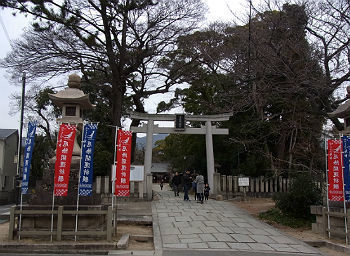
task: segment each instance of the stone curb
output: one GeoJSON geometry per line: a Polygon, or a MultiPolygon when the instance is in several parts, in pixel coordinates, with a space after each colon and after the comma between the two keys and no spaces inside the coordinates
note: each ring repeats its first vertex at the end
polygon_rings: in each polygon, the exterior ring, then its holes
{"type": "Polygon", "coordinates": [[[33,252],[40,253],[57,253],[58,251],[62,254],[67,253],[75,254],[84,253],[92,254],[92,253],[104,255],[108,254],[108,250],[115,250],[116,248],[115,243],[100,243],[68,244],[70,243],[54,244],[50,243],[46,244],[34,244],[12,243],[2,243],[0,246],[0,253],[10,253],[30,251],[32,254],[33,252]]]}
{"type": "Polygon", "coordinates": [[[119,250],[117,251],[111,251],[107,254],[110,255],[126,256],[130,255],[137,256],[154,256],[155,254],[155,252],[153,251],[137,251],[123,250],[119,250]]]}
{"type": "Polygon", "coordinates": [[[160,256],[162,255],[162,240],[159,225],[157,213],[155,206],[152,201],[151,208],[152,206],[153,229],[153,240],[155,252],[155,255],[160,256]]]}
{"type": "Polygon", "coordinates": [[[340,252],[349,253],[350,255],[350,247],[348,247],[337,244],[327,241],[317,240],[319,241],[303,241],[307,244],[314,247],[326,247],[333,250],[340,252]]]}

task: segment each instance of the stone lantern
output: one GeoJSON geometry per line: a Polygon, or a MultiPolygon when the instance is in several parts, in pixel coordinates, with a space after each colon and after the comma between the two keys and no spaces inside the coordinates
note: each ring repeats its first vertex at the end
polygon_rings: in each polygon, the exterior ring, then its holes
{"type": "MultiPolygon", "coordinates": [[[[76,124],[79,131],[83,130],[82,129],[83,122],[82,115],[82,111],[85,109],[91,109],[95,106],[91,104],[89,99],[89,95],[85,94],[81,89],[81,77],[75,74],[69,75],[68,84],[68,88],[65,89],[54,94],[49,94],[49,97],[55,105],[59,106],[62,110],[62,117],[57,119],[57,123],[63,123],[76,124]]],[[[73,151],[73,156],[80,156],[81,151],[76,139],[75,140],[73,151]]]]}
{"type": "Polygon", "coordinates": [[[347,93],[346,97],[348,100],[344,101],[346,102],[338,106],[338,108],[334,111],[330,113],[328,113],[328,116],[332,118],[343,118],[344,120],[344,128],[342,131],[343,134],[350,134],[350,99],[349,101],[350,95],[350,86],[348,86],[347,89],[347,93]]]}

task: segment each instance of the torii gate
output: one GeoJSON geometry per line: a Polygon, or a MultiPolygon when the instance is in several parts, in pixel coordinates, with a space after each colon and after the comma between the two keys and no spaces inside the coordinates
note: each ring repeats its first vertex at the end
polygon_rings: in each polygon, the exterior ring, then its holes
{"type": "Polygon", "coordinates": [[[140,127],[130,127],[130,130],[137,133],[146,133],[146,146],[144,164],[145,173],[150,173],[152,164],[152,156],[153,134],[169,134],[173,133],[182,134],[205,134],[206,136],[207,171],[208,183],[214,192],[214,163],[213,140],[212,135],[228,135],[229,133],[228,129],[224,128],[218,128],[211,122],[227,121],[234,114],[229,113],[214,115],[195,115],[173,114],[150,114],[134,112],[130,114],[130,118],[134,119],[147,121],[147,124],[140,127]],[[176,127],[160,127],[154,124],[155,121],[174,121],[176,127]],[[186,127],[186,121],[192,121],[205,122],[205,126],[202,125],[201,128],[186,127]]]}

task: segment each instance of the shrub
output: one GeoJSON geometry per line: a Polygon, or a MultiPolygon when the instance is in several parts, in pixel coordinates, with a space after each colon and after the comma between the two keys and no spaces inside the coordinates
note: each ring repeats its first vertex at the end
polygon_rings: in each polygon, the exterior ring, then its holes
{"type": "Polygon", "coordinates": [[[310,222],[312,221],[299,218],[296,218],[291,216],[287,216],[283,214],[282,214],[280,210],[275,208],[272,208],[267,211],[259,214],[259,218],[266,220],[268,224],[276,223],[280,224],[294,228],[308,227],[311,226],[310,222]]]}
{"type": "Polygon", "coordinates": [[[321,189],[317,188],[310,175],[303,174],[297,176],[293,181],[288,192],[283,193],[279,193],[273,197],[277,208],[280,209],[283,214],[297,218],[305,218],[307,219],[311,217],[310,208],[311,205],[320,204],[322,201],[322,196],[321,189]]]}

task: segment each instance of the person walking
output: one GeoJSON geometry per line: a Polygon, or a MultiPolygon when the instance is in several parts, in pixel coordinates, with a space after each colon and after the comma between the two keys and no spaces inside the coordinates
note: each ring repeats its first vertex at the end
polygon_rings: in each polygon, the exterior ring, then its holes
{"type": "Polygon", "coordinates": [[[204,179],[203,175],[199,174],[196,178],[196,181],[195,179],[197,186],[197,201],[201,203],[202,204],[203,204],[204,194],[204,179]]]}
{"type": "Polygon", "coordinates": [[[190,175],[190,171],[187,170],[183,176],[184,190],[184,201],[190,201],[189,198],[188,193],[192,183],[192,180],[190,175]]]}
{"type": "Polygon", "coordinates": [[[194,192],[194,199],[196,202],[197,196],[197,185],[195,180],[196,176],[196,174],[193,175],[192,188],[194,192]]]}
{"type": "Polygon", "coordinates": [[[173,190],[176,198],[176,196],[179,196],[179,186],[181,182],[181,178],[178,172],[175,172],[175,174],[172,180],[173,190]]]}
{"type": "Polygon", "coordinates": [[[162,191],[163,188],[163,179],[161,179],[160,187],[162,191]]]}

